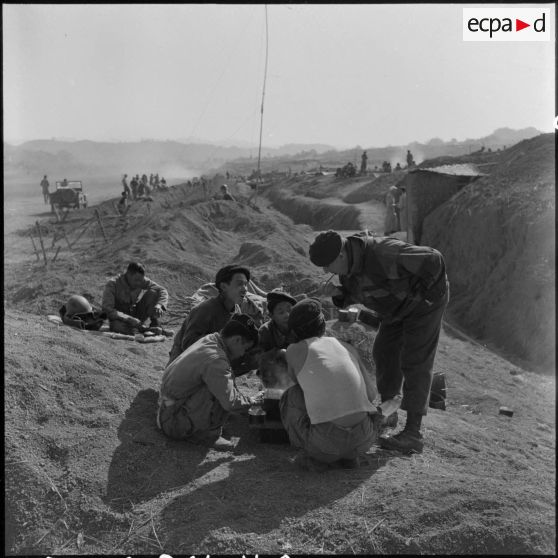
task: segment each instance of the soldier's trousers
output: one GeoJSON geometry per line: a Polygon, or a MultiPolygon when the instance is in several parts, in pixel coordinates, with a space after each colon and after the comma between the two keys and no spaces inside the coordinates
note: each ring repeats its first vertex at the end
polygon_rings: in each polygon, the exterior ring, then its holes
{"type": "MultiPolygon", "coordinates": [[[[137,304],[134,310],[129,314],[144,323],[148,318],[155,319],[155,305],[157,304],[158,296],[157,292],[148,290],[143,296],[137,304]]],[[[118,320],[109,320],[109,325],[110,331],[129,335],[133,333],[133,327],[124,321],[116,319],[118,320]]]]}
{"type": "Polygon", "coordinates": [[[376,438],[373,419],[371,414],[367,414],[364,419],[352,427],[342,427],[330,422],[311,424],[305,404],[304,395],[301,388],[298,384],[291,387],[284,392],[279,403],[282,422],[288,434],[291,445],[304,450],[310,457],[325,463],[332,463],[341,459],[353,459],[366,453],[374,442],[376,438]]]}
{"type": "Polygon", "coordinates": [[[186,399],[179,400],[168,404],[164,398],[160,398],[158,413],[158,424],[163,432],[172,439],[185,440],[193,436],[202,437],[218,436],[228,416],[228,412],[224,410],[220,403],[206,387],[202,387],[186,399]]]}
{"type": "Polygon", "coordinates": [[[376,375],[378,391],[384,401],[403,392],[401,408],[412,413],[427,414],[433,371],[433,365],[438,343],[443,315],[449,299],[449,288],[441,297],[430,305],[425,301],[421,302],[409,316],[396,323],[381,323],[373,346],[373,356],[376,367],[376,375]]]}

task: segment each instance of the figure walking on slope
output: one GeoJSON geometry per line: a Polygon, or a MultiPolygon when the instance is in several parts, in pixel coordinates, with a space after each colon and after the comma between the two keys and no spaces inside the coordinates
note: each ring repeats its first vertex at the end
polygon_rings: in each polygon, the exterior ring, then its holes
{"type": "Polygon", "coordinates": [[[47,179],[47,175],[44,175],[44,177],[41,182],[40,184],[42,188],[42,191],[44,199],[44,203],[47,204],[49,203],[49,183],[47,179]]]}
{"type": "Polygon", "coordinates": [[[386,195],[386,214],[384,226],[384,235],[388,236],[393,233],[401,230],[400,215],[400,200],[403,192],[398,186],[390,186],[390,187],[386,195]]]}

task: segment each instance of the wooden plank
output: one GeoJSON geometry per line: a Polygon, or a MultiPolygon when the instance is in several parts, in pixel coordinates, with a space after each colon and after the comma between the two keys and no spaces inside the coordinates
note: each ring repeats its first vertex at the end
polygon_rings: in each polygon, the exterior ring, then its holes
{"type": "Polygon", "coordinates": [[[29,235],[32,243],[37,260],[38,261],[40,261],[40,256],[34,241],[33,237],[30,232],[30,234],[29,235]]]}
{"type": "Polygon", "coordinates": [[[65,229],[66,228],[62,227],[62,232],[64,239],[65,239],[68,246],[68,248],[70,251],[70,252],[72,251],[72,247],[70,243],[66,234],[65,229]]]}
{"type": "Polygon", "coordinates": [[[79,240],[88,229],[92,223],[93,223],[95,218],[94,218],[83,224],[86,225],[79,234],[77,238],[71,243],[70,244],[70,248],[72,248],[79,240]]]}
{"type": "Polygon", "coordinates": [[[58,245],[57,250],[51,262],[52,263],[54,263],[58,255],[61,248],[61,246],[59,246],[58,245]]]}
{"type": "Polygon", "coordinates": [[[47,265],[47,259],[46,252],[44,246],[40,225],[38,221],[36,221],[36,227],[38,232],[40,243],[42,249],[44,260],[44,264],[46,268],[47,265]]]}
{"type": "Polygon", "coordinates": [[[95,210],[95,211],[100,228],[105,241],[105,242],[109,242],[108,241],[103,225],[100,213],[98,209],[95,210]]]}

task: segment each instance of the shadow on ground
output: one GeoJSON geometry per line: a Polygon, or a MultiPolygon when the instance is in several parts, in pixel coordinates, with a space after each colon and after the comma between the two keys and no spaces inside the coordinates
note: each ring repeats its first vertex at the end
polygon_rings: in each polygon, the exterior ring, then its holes
{"type": "Polygon", "coordinates": [[[246,416],[232,414],[225,428],[225,436],[239,439],[234,451],[223,453],[187,443],[169,440],[159,431],[155,423],[158,393],[151,388],[139,392],[127,411],[118,431],[121,444],[115,451],[109,470],[107,492],[104,501],[115,511],[122,512],[171,490],[179,492],[160,512],[158,520],[160,540],[175,552],[193,552],[198,544],[206,548],[212,544],[211,538],[216,531],[256,534],[266,533],[280,526],[284,519],[300,517],[309,511],[332,504],[368,480],[390,459],[389,455],[377,455],[361,468],[353,470],[331,469],[323,473],[303,471],[292,462],[297,451],[288,444],[265,444],[259,442],[254,432],[250,430],[246,416]]]}
{"type": "MultiPolygon", "coordinates": [[[[131,404],[118,430],[118,436],[121,442],[115,451],[109,468],[107,488],[104,500],[114,511],[123,512],[166,491],[185,485],[214,467],[216,463],[201,465],[209,450],[200,446],[170,440],[160,432],[156,425],[156,415],[158,392],[152,389],[147,389],[139,392],[131,404]]],[[[232,457],[223,456],[224,460],[232,457]]]]}
{"type": "Polygon", "coordinates": [[[237,540],[227,542],[229,550],[237,545],[240,551],[250,546],[244,535],[250,538],[278,528],[285,519],[289,521],[318,508],[327,507],[342,498],[372,477],[379,468],[383,467],[391,456],[374,457],[369,463],[354,470],[330,469],[322,473],[304,471],[292,462],[297,451],[287,444],[260,444],[242,417],[236,417],[228,426],[229,433],[240,436],[240,441],[236,448],[234,460],[220,465],[221,475],[207,475],[206,479],[199,479],[197,488],[177,497],[161,511],[160,524],[166,546],[176,552],[196,552],[201,549],[209,549],[213,552],[220,551],[222,542],[220,534],[234,533],[237,540]]]}

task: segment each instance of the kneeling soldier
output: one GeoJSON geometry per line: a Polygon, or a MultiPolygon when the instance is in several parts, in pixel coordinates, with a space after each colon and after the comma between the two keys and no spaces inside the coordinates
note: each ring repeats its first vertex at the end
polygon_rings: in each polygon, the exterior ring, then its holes
{"type": "Polygon", "coordinates": [[[188,348],[168,365],[163,375],[160,393],[157,423],[166,435],[172,438],[210,446],[218,450],[228,450],[234,447],[233,443],[221,437],[222,429],[229,412],[246,408],[255,403],[255,399],[241,393],[236,387],[230,361],[241,357],[258,343],[258,330],[250,317],[244,314],[235,314],[220,332],[212,333],[201,338],[188,348]]]}

